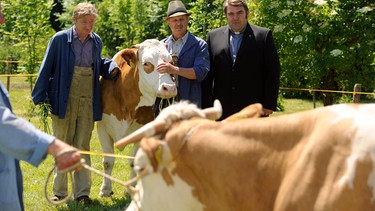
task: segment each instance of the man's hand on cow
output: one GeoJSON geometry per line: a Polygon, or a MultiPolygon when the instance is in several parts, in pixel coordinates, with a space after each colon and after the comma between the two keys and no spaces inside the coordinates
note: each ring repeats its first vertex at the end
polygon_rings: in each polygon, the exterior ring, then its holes
{"type": "Polygon", "coordinates": [[[159,64],[156,69],[157,69],[158,72],[162,74],[173,74],[177,72],[178,68],[178,67],[175,66],[168,62],[164,60],[164,63],[159,64]]]}
{"type": "Polygon", "coordinates": [[[116,68],[113,69],[111,73],[111,77],[115,80],[117,80],[118,76],[119,76],[121,71],[120,70],[120,69],[116,67],[116,68]]]}

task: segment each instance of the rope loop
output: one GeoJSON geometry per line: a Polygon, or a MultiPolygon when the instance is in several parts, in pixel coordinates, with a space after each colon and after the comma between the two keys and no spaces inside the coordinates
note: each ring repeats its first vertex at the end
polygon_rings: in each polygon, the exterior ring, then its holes
{"type": "MultiPolygon", "coordinates": [[[[74,185],[75,183],[74,178],[71,171],[72,170],[81,165],[86,169],[97,174],[121,185],[130,189],[132,193],[132,199],[135,193],[135,192],[139,192],[131,185],[135,182],[136,182],[146,175],[145,173],[136,176],[136,177],[132,178],[126,182],[124,182],[109,175],[101,172],[99,170],[95,169],[88,165],[86,163],[84,159],[81,159],[81,161],[74,165],[65,169],[61,170],[59,170],[55,164],[53,168],[52,168],[47,177],[45,184],[44,190],[45,196],[48,202],[52,204],[57,205],[64,203],[65,203],[73,196],[74,190],[74,185]],[[68,195],[68,196],[58,201],[53,201],[48,197],[47,190],[48,183],[50,179],[51,176],[56,169],[57,174],[58,173],[67,173],[70,175],[71,181],[71,191],[68,195]]],[[[60,156],[70,151],[70,152],[73,150],[67,150],[58,154],[56,157],[60,156]]]]}
{"type": "Polygon", "coordinates": [[[44,191],[45,196],[48,202],[54,205],[59,205],[65,203],[73,196],[74,190],[74,178],[71,171],[70,173],[69,171],[69,175],[71,179],[71,189],[72,189],[70,193],[64,198],[58,201],[54,201],[52,200],[48,197],[47,188],[49,181],[50,178],[54,171],[58,169],[57,166],[54,166],[48,174],[47,178],[45,182],[44,191]]]}

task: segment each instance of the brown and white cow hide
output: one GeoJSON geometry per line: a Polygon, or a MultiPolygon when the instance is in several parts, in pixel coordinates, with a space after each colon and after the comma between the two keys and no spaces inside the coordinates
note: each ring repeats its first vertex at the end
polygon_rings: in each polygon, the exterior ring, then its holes
{"type": "Polygon", "coordinates": [[[375,210],[375,104],[341,104],[298,113],[266,118],[253,118],[222,122],[216,122],[200,118],[192,118],[188,120],[182,120],[172,124],[167,131],[158,136],[141,139],[141,147],[136,156],[135,165],[138,174],[144,175],[138,185],[139,191],[127,210],[158,211],[176,210],[183,211],[222,211],[235,210],[258,211],[272,210],[277,211],[306,211],[375,210]]]}
{"type": "MultiPolygon", "coordinates": [[[[167,98],[176,96],[177,92],[175,84],[172,80],[171,76],[167,74],[159,74],[156,70],[156,66],[161,63],[171,61],[171,56],[167,50],[165,44],[153,39],[145,41],[133,48],[121,50],[112,58],[118,65],[122,73],[116,81],[111,80],[101,79],[101,91],[103,115],[102,121],[97,122],[98,135],[102,146],[103,152],[108,153],[114,153],[114,143],[121,138],[129,134],[143,125],[154,119],[154,112],[152,108],[155,101],[156,97],[167,98]]],[[[103,179],[103,183],[100,190],[99,196],[103,196],[107,197],[113,194],[111,181],[107,179],[103,179]]],[[[112,157],[103,157],[103,164],[105,173],[111,175],[115,159],[112,157]]],[[[134,156],[138,145],[135,145],[130,155],[134,156]]],[[[129,160],[131,167],[134,160],[129,160]]],[[[131,177],[136,176],[132,170],[131,177]]]]}

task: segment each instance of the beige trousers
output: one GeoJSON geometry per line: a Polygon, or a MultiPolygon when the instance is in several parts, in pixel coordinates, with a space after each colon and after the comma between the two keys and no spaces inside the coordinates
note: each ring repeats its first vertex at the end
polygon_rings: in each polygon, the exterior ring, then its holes
{"type": "MultiPolygon", "coordinates": [[[[52,115],[52,127],[54,135],[58,138],[75,147],[80,150],[90,150],[90,142],[92,131],[94,127],[93,114],[93,72],[92,68],[75,67],[70,89],[67,111],[64,119],[59,119],[57,115],[52,115]]],[[[91,185],[91,172],[85,169],[73,173],[75,182],[74,189],[74,199],[84,195],[89,196],[91,185]]],[[[67,174],[59,174],[55,172],[54,176],[53,187],[54,195],[63,196],[68,196],[68,189],[67,174]]],[[[91,165],[90,155],[82,155],[88,165],[91,165]]]]}

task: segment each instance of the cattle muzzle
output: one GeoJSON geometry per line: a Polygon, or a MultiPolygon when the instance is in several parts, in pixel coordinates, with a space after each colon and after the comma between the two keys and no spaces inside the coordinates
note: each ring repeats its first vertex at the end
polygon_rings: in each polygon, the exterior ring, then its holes
{"type": "Polygon", "coordinates": [[[163,99],[167,99],[170,98],[177,96],[177,88],[175,84],[163,83],[160,86],[160,92],[157,93],[157,97],[159,97],[163,99]]]}
{"type": "MultiPolygon", "coordinates": [[[[171,119],[166,118],[164,119],[158,118],[142,127],[129,135],[119,140],[115,143],[115,147],[120,148],[122,148],[132,143],[134,143],[138,142],[144,137],[150,137],[164,132],[168,130],[168,128],[173,124],[171,123],[177,122],[184,119],[189,119],[199,115],[193,115],[189,116],[184,116],[183,118],[171,119]]],[[[214,105],[213,107],[204,109],[202,111],[203,117],[212,120],[216,120],[220,118],[222,114],[222,108],[221,104],[219,100],[215,100],[214,105]]],[[[158,115],[161,116],[162,118],[162,115],[158,115]]],[[[173,108],[170,109],[173,110],[173,108]]]]}

